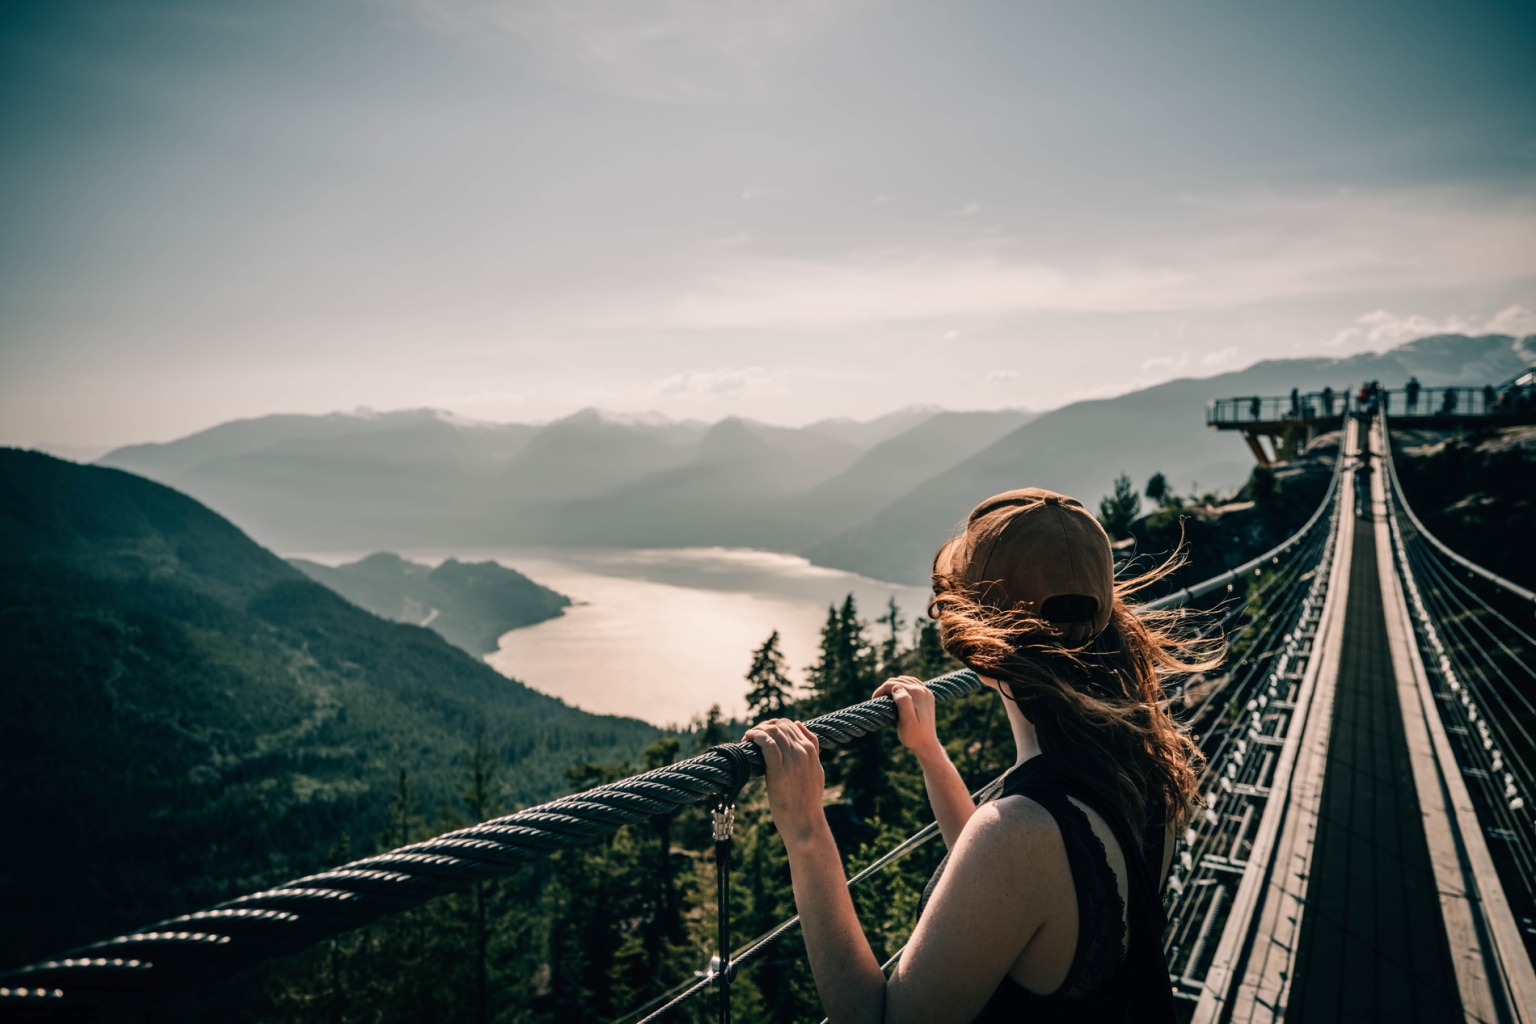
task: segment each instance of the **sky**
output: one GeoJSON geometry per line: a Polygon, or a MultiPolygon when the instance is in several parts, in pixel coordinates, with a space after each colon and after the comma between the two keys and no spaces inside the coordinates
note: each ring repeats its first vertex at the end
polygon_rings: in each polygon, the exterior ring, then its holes
{"type": "Polygon", "coordinates": [[[1530,3],[1335,2],[759,0],[56,0],[0,4],[0,442],[75,452],[184,435],[231,417],[431,406],[481,420],[539,422],[587,407],[713,419],[736,414],[791,426],[828,416],[870,417],[909,404],[1042,409],[1277,357],[1351,354],[1442,331],[1536,333],[1536,11],[1530,3]]]}

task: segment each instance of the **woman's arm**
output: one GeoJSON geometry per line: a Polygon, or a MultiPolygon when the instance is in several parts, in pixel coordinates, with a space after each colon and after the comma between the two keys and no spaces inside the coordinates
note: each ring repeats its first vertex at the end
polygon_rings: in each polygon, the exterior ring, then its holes
{"type": "Polygon", "coordinates": [[[967,828],[895,974],[888,984],[860,926],[822,804],[824,780],[816,737],[801,724],[777,718],[753,727],[744,737],[763,751],[771,812],[786,846],[808,957],[823,1007],[835,1024],[960,1024],[974,1017],[1047,916],[1075,913],[1075,897],[1060,835],[1046,812],[1023,798],[988,805],[967,828]]]}
{"type": "Polygon", "coordinates": [[[802,724],[774,718],[749,730],[743,740],[755,743],[763,753],[771,812],[788,854],[795,898],[811,967],[823,1007],[832,1021],[866,1024],[883,1022],[886,980],[862,930],[850,896],[840,858],[823,809],[824,774],[819,759],[819,740],[802,724]]]}
{"type": "Polygon", "coordinates": [[[976,809],[965,784],[936,735],[935,701],[932,692],[913,676],[891,678],[875,690],[873,696],[890,695],[896,704],[898,712],[898,735],[902,743],[911,750],[922,768],[928,797],[947,847],[953,850],[965,825],[976,809]]]}

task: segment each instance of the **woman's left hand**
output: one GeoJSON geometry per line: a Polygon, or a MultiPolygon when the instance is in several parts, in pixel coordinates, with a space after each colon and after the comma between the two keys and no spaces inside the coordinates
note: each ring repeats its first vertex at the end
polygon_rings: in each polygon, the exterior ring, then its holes
{"type": "Polygon", "coordinates": [[[763,754],[770,807],[776,827],[786,841],[805,841],[827,825],[823,809],[824,773],[819,757],[819,740],[804,724],[786,719],[770,719],[755,726],[744,735],[744,742],[754,743],[763,754]]]}

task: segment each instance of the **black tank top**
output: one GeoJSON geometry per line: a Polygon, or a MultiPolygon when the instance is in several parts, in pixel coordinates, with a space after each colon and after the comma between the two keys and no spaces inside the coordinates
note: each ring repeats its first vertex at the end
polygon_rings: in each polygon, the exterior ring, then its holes
{"type": "MultiPolygon", "coordinates": [[[[1101,806],[1098,799],[1075,788],[1038,755],[1010,770],[1000,796],[1024,795],[1050,812],[1063,838],[1078,904],[1079,927],[1076,951],[1063,984],[1048,996],[1031,992],[1006,975],[973,1024],[1004,1024],[1069,1021],[1079,1024],[1174,1021],[1172,991],[1161,942],[1166,923],[1156,881],[1165,837],[1160,819],[1149,826],[1144,840],[1135,842],[1121,815],[1101,806]],[[1129,909],[1123,903],[1104,847],[1084,813],[1067,798],[1069,794],[1097,811],[1111,827],[1126,860],[1129,909]],[[1129,943],[1124,942],[1127,922],[1129,926],[1129,943]]],[[[945,868],[943,861],[925,889],[918,913],[919,918],[945,868]]]]}

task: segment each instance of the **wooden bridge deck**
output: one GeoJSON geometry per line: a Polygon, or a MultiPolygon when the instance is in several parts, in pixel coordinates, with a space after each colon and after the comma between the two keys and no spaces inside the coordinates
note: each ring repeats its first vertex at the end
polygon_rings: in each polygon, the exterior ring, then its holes
{"type": "Polygon", "coordinates": [[[1286,1019],[1292,1021],[1453,1021],[1462,1019],[1461,1003],[1416,788],[1389,644],[1371,519],[1358,519],[1353,550],[1339,674],[1333,700],[1331,732],[1306,901],[1286,1019]]]}

